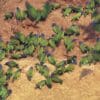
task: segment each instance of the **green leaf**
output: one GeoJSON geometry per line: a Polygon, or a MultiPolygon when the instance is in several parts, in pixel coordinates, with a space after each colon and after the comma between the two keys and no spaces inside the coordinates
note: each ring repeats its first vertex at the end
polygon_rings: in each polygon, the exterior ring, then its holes
{"type": "Polygon", "coordinates": [[[52,82],[57,83],[63,84],[61,83],[63,83],[62,79],[61,79],[56,75],[55,75],[51,76],[51,78],[52,82]]]}
{"type": "Polygon", "coordinates": [[[4,75],[0,76],[0,86],[7,84],[6,83],[6,76],[3,74],[4,75]]]}
{"type": "Polygon", "coordinates": [[[46,47],[48,44],[48,42],[45,38],[41,37],[40,36],[39,41],[40,46],[46,47]]]}
{"type": "Polygon", "coordinates": [[[78,26],[74,24],[72,25],[67,29],[66,28],[65,35],[71,36],[72,35],[76,35],[76,36],[80,34],[80,31],[79,26],[78,26]]]}
{"type": "Polygon", "coordinates": [[[43,53],[42,54],[38,56],[40,63],[45,63],[46,61],[46,55],[47,54],[43,53]]]}
{"type": "Polygon", "coordinates": [[[77,56],[73,55],[75,56],[71,56],[67,59],[67,63],[70,64],[77,64],[77,56]]]}
{"type": "Polygon", "coordinates": [[[40,74],[44,76],[44,77],[48,77],[49,75],[49,70],[47,66],[45,65],[36,64],[35,68],[36,66],[36,70],[38,70],[40,74]]]}
{"type": "Polygon", "coordinates": [[[100,53],[100,41],[96,42],[96,44],[94,46],[93,51],[96,53],[100,53]]]}
{"type": "Polygon", "coordinates": [[[31,20],[35,20],[37,17],[37,9],[34,7],[28,2],[26,2],[26,5],[28,16],[31,20]]]}
{"type": "Polygon", "coordinates": [[[6,88],[3,86],[1,86],[0,89],[0,96],[1,100],[6,100],[7,96],[8,96],[8,92],[7,88],[6,88]]]}
{"type": "Polygon", "coordinates": [[[60,4],[56,2],[51,2],[50,5],[51,5],[53,10],[60,8],[60,4]]]}
{"type": "Polygon", "coordinates": [[[5,57],[6,54],[4,50],[0,50],[0,61],[2,61],[5,57]]]}
{"type": "Polygon", "coordinates": [[[62,33],[62,28],[54,23],[52,26],[53,33],[54,31],[57,35],[58,34],[62,33]]]}
{"type": "Polygon", "coordinates": [[[82,13],[80,12],[76,14],[72,17],[72,19],[70,20],[74,21],[79,20],[79,19],[82,15],[82,13]]]}
{"type": "Polygon", "coordinates": [[[92,54],[94,62],[100,62],[100,54],[98,53],[94,53],[92,54]]]}
{"type": "Polygon", "coordinates": [[[19,78],[21,75],[21,69],[19,69],[13,73],[12,80],[14,81],[18,79],[19,79],[19,78]]]}
{"type": "Polygon", "coordinates": [[[72,8],[70,7],[66,7],[68,8],[65,8],[62,10],[63,16],[69,16],[71,14],[72,10],[72,8]]]}
{"type": "Polygon", "coordinates": [[[32,78],[34,73],[33,71],[33,67],[30,67],[28,71],[27,72],[27,77],[30,82],[32,78]]]}
{"type": "Polygon", "coordinates": [[[22,44],[23,43],[25,42],[25,38],[24,34],[23,34],[20,32],[16,32],[15,35],[15,39],[19,40],[22,44]]]}
{"type": "Polygon", "coordinates": [[[67,50],[68,51],[70,51],[74,48],[74,44],[71,38],[67,37],[64,38],[64,43],[67,50]]]}
{"type": "Polygon", "coordinates": [[[26,19],[27,15],[25,11],[23,11],[19,8],[17,7],[15,15],[17,20],[23,21],[22,20],[26,19]]]}
{"type": "Polygon", "coordinates": [[[86,8],[88,9],[91,9],[95,7],[95,3],[94,0],[89,0],[91,1],[87,4],[86,8]]]}
{"type": "Polygon", "coordinates": [[[48,55],[48,57],[47,57],[50,64],[56,65],[56,61],[54,57],[52,55],[48,55]]]}
{"type": "Polygon", "coordinates": [[[66,62],[68,61],[65,60],[61,61],[58,63],[56,65],[57,68],[62,67],[63,67],[68,63],[66,62]]]}
{"type": "Polygon", "coordinates": [[[76,68],[74,66],[70,64],[71,65],[65,66],[65,71],[63,72],[71,72],[76,68]]]}
{"type": "Polygon", "coordinates": [[[12,77],[13,73],[13,69],[12,68],[8,68],[7,72],[6,73],[6,79],[8,80],[12,77]]]}
{"type": "Polygon", "coordinates": [[[72,11],[75,13],[79,13],[80,11],[80,14],[83,10],[82,6],[71,6],[72,11]]]}
{"type": "Polygon", "coordinates": [[[34,45],[30,45],[32,46],[25,47],[24,51],[23,49],[23,54],[27,56],[32,56],[34,52],[35,48],[34,45]]]}
{"type": "Polygon", "coordinates": [[[53,73],[55,75],[60,75],[64,74],[65,66],[60,66],[62,67],[57,67],[53,73]]]}
{"type": "Polygon", "coordinates": [[[0,41],[0,49],[3,50],[7,47],[6,46],[5,43],[1,40],[0,41]]]}
{"type": "Polygon", "coordinates": [[[80,63],[80,66],[84,65],[88,65],[92,63],[93,61],[93,56],[91,55],[85,55],[87,56],[83,56],[81,59],[79,65],[80,63]]]}
{"type": "Polygon", "coordinates": [[[14,49],[14,45],[13,45],[10,43],[8,43],[6,47],[6,50],[8,53],[13,51],[14,49]]]}
{"type": "Polygon", "coordinates": [[[36,88],[39,88],[40,89],[46,85],[46,80],[42,80],[36,84],[36,88]]]}
{"type": "Polygon", "coordinates": [[[9,68],[19,68],[19,65],[14,61],[9,61],[5,63],[9,68]]]}
{"type": "Polygon", "coordinates": [[[7,20],[12,19],[14,15],[13,12],[7,12],[6,14],[5,12],[4,19],[7,20]]]}
{"type": "Polygon", "coordinates": [[[93,29],[98,32],[100,32],[100,24],[99,23],[95,23],[93,26],[93,29]]]}
{"type": "Polygon", "coordinates": [[[82,53],[85,53],[89,52],[90,48],[85,44],[84,43],[80,43],[79,47],[82,53]]]}
{"type": "Polygon", "coordinates": [[[54,40],[52,38],[50,39],[49,40],[49,46],[52,48],[56,48],[56,44],[54,40]]]}
{"type": "Polygon", "coordinates": [[[22,55],[20,54],[15,53],[13,54],[12,54],[11,58],[14,59],[18,59],[22,58],[22,55]]]}
{"type": "Polygon", "coordinates": [[[48,88],[52,88],[52,81],[51,77],[48,77],[46,80],[46,84],[48,88]]]}

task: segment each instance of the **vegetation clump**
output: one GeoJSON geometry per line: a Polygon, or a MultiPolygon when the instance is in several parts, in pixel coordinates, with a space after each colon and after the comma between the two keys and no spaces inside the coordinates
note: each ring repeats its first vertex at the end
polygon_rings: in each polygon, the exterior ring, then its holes
{"type": "MultiPolygon", "coordinates": [[[[23,68],[20,68],[19,63],[18,65],[17,60],[28,57],[34,57],[34,56],[38,59],[38,63],[35,64],[35,68],[31,67],[27,70],[26,75],[28,80],[31,81],[34,76],[34,70],[36,70],[38,73],[44,77],[44,80],[39,81],[36,85],[36,88],[42,89],[42,87],[46,86],[51,89],[53,84],[56,83],[63,84],[63,80],[59,77],[62,75],[66,73],[70,73],[70,72],[74,71],[76,63],[80,65],[79,66],[94,64],[98,62],[100,62],[100,41],[97,41],[94,46],[91,47],[84,43],[80,41],[78,41],[78,48],[81,52],[83,55],[80,60],[78,62],[77,55],[67,56],[66,60],[58,61],[53,53],[49,51],[49,48],[52,52],[53,51],[61,45],[61,41],[63,43],[66,50],[66,54],[68,54],[71,52],[73,52],[75,47],[76,47],[75,40],[79,35],[80,37],[80,28],[77,24],[73,24],[68,28],[64,30],[61,26],[56,24],[57,23],[53,23],[52,26],[52,30],[54,33],[51,37],[47,38],[46,37],[43,33],[39,34],[28,33],[30,34],[26,36],[23,33],[19,32],[14,33],[14,35],[10,37],[10,40],[5,43],[0,37],[0,61],[2,61],[6,58],[7,58],[11,59],[4,64],[7,66],[7,70],[4,71],[1,64],[0,65],[0,100],[6,100],[7,97],[11,94],[11,90],[8,88],[9,84],[8,84],[10,79],[13,82],[17,80],[21,75],[22,70],[23,72],[23,68]],[[45,63],[48,63],[54,66],[54,70],[51,72],[48,65],[45,63]]],[[[26,10],[21,10],[18,6],[15,13],[15,15],[13,12],[9,12],[5,14],[5,20],[9,20],[15,17],[17,21],[22,21],[28,18],[33,21],[37,23],[40,21],[46,20],[46,19],[51,12],[51,11],[59,8],[61,4],[55,3],[50,3],[48,2],[44,4],[42,9],[38,9],[36,8],[28,2],[26,2],[26,10]]],[[[71,22],[79,20],[80,17],[84,15],[85,16],[89,14],[92,14],[93,22],[94,29],[98,31],[99,33],[100,29],[99,27],[100,25],[100,17],[98,9],[98,5],[100,4],[99,0],[91,0],[86,6],[84,9],[82,6],[76,6],[70,5],[66,7],[62,10],[63,16],[68,16],[72,13],[76,14],[71,18],[71,22]]]]}

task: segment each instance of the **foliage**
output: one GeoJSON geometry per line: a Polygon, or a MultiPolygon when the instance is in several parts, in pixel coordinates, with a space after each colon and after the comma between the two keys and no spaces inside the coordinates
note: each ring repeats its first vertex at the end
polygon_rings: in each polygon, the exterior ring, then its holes
{"type": "Polygon", "coordinates": [[[4,19],[7,20],[12,19],[14,15],[13,12],[7,12],[6,14],[5,12],[4,19]]]}
{"type": "Polygon", "coordinates": [[[9,61],[5,63],[7,64],[6,65],[10,68],[19,68],[19,65],[14,61],[9,61]]]}
{"type": "Polygon", "coordinates": [[[15,12],[16,19],[21,21],[25,19],[26,19],[27,15],[26,11],[21,11],[21,9],[17,7],[16,10],[16,14],[15,12]]]}
{"type": "Polygon", "coordinates": [[[74,44],[72,39],[68,37],[65,37],[64,39],[64,43],[67,51],[71,51],[74,47],[74,44]]]}
{"type": "Polygon", "coordinates": [[[30,82],[32,78],[34,73],[33,71],[33,67],[30,67],[28,71],[27,72],[27,77],[30,82]]]}
{"type": "Polygon", "coordinates": [[[65,35],[69,36],[74,35],[76,36],[80,34],[80,31],[79,26],[78,26],[74,24],[72,25],[67,29],[66,28],[65,35]]]}
{"type": "Polygon", "coordinates": [[[85,65],[90,65],[93,61],[93,56],[91,55],[85,55],[87,56],[83,56],[80,61],[80,66],[85,65]]]}

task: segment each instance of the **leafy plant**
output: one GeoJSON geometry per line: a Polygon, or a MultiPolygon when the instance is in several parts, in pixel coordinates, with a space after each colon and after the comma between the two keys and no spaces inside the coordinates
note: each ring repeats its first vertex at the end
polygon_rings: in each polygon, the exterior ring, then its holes
{"type": "Polygon", "coordinates": [[[12,19],[14,15],[13,12],[7,12],[6,14],[5,12],[4,19],[7,20],[12,19]]]}
{"type": "Polygon", "coordinates": [[[6,77],[3,73],[0,77],[0,86],[2,86],[6,84],[6,77]]]}
{"type": "Polygon", "coordinates": [[[55,40],[56,45],[59,43],[62,38],[63,38],[64,34],[62,27],[59,26],[54,23],[52,26],[53,31],[56,33],[53,37],[54,42],[55,40]]]}
{"type": "Polygon", "coordinates": [[[91,55],[85,55],[87,56],[83,56],[81,59],[79,64],[81,65],[79,66],[91,64],[93,61],[93,56],[91,55]]]}
{"type": "Polygon", "coordinates": [[[68,64],[77,64],[77,57],[76,56],[72,56],[68,58],[67,61],[68,64]]]}
{"type": "Polygon", "coordinates": [[[44,47],[48,46],[48,42],[44,37],[40,36],[38,39],[40,46],[44,47]]]}
{"type": "Polygon", "coordinates": [[[25,47],[24,51],[23,49],[23,54],[27,56],[32,56],[35,49],[34,45],[29,45],[31,46],[25,47]]]}
{"type": "Polygon", "coordinates": [[[9,61],[5,63],[9,68],[19,68],[19,65],[14,61],[9,61]]]}
{"type": "Polygon", "coordinates": [[[43,47],[40,47],[38,50],[38,58],[41,64],[44,64],[46,62],[46,58],[47,56],[43,47]]]}
{"type": "Polygon", "coordinates": [[[31,66],[27,72],[27,77],[30,82],[32,78],[33,76],[33,72],[34,74],[33,70],[33,66],[32,68],[31,66]]]}
{"type": "Polygon", "coordinates": [[[68,37],[65,37],[64,39],[64,43],[67,51],[69,52],[70,51],[74,48],[74,44],[72,39],[68,37]]]}
{"type": "Polygon", "coordinates": [[[65,60],[61,61],[58,63],[56,65],[57,68],[62,67],[63,67],[68,63],[66,62],[68,61],[65,60]]]}
{"type": "Polygon", "coordinates": [[[100,41],[96,41],[98,42],[95,44],[93,49],[92,50],[92,54],[94,62],[99,62],[100,60],[100,41]]]}
{"type": "Polygon", "coordinates": [[[73,12],[76,13],[82,12],[83,10],[82,6],[74,6],[72,5],[71,7],[73,12]]]}
{"type": "Polygon", "coordinates": [[[14,38],[20,41],[20,43],[25,43],[25,38],[24,34],[20,32],[16,32],[14,38]]]}
{"type": "Polygon", "coordinates": [[[61,67],[57,67],[53,73],[55,75],[60,75],[64,74],[65,66],[59,66],[61,67]]]}
{"type": "Polygon", "coordinates": [[[6,79],[9,80],[13,75],[13,69],[12,68],[8,68],[7,72],[6,73],[6,79]]]}
{"type": "Polygon", "coordinates": [[[36,84],[36,88],[39,88],[40,89],[46,85],[46,80],[42,80],[36,84]]]}
{"type": "Polygon", "coordinates": [[[63,16],[69,16],[72,12],[72,8],[71,7],[67,7],[62,9],[63,16]]]}
{"type": "Polygon", "coordinates": [[[79,20],[79,19],[82,15],[82,13],[80,12],[76,14],[72,17],[72,21],[74,21],[79,20]]]}
{"type": "Polygon", "coordinates": [[[48,54],[47,57],[50,64],[55,65],[56,65],[56,61],[54,57],[52,55],[48,54]]]}
{"type": "Polygon", "coordinates": [[[89,14],[92,14],[94,12],[95,4],[94,0],[89,0],[91,1],[87,2],[87,4],[85,8],[84,14],[85,16],[89,14]]]}
{"type": "Polygon", "coordinates": [[[100,13],[99,15],[100,11],[99,10],[100,8],[98,7],[97,6],[93,14],[92,15],[93,21],[94,19],[93,24],[93,29],[97,31],[98,32],[100,32],[100,27],[99,29],[100,25],[100,13]]]}
{"type": "Polygon", "coordinates": [[[6,54],[4,50],[0,50],[0,61],[1,61],[5,58],[5,54],[6,54]]]}
{"type": "Polygon", "coordinates": [[[52,10],[54,10],[60,8],[60,4],[56,2],[51,2],[50,5],[52,6],[52,10]]]}
{"type": "Polygon", "coordinates": [[[63,82],[62,78],[61,80],[57,75],[51,75],[51,78],[52,82],[57,83],[58,83],[62,84],[63,82]]]}
{"type": "Polygon", "coordinates": [[[96,42],[95,46],[94,44],[93,52],[96,53],[100,53],[100,41],[99,41],[97,42],[96,42]]]}
{"type": "Polygon", "coordinates": [[[77,35],[76,36],[80,34],[80,31],[79,26],[78,26],[74,24],[72,25],[67,29],[66,28],[65,35],[69,36],[73,35],[77,35]]]}
{"type": "Polygon", "coordinates": [[[47,66],[46,65],[36,64],[35,68],[36,66],[36,70],[38,70],[40,74],[47,78],[49,75],[49,70],[47,66]]]}
{"type": "Polygon", "coordinates": [[[82,53],[86,53],[89,52],[90,48],[85,44],[81,42],[80,43],[79,47],[82,53]]]}
{"type": "Polygon", "coordinates": [[[39,35],[38,34],[34,34],[30,33],[26,38],[25,43],[27,45],[34,45],[36,48],[39,44],[39,35]]]}
{"type": "Polygon", "coordinates": [[[21,21],[25,19],[26,19],[27,15],[26,11],[22,11],[18,6],[16,9],[16,14],[15,12],[16,19],[21,21]]]}
{"type": "Polygon", "coordinates": [[[22,58],[22,55],[20,54],[14,53],[16,54],[12,54],[11,58],[14,59],[18,59],[22,58]]]}
{"type": "Polygon", "coordinates": [[[67,65],[69,66],[65,66],[65,72],[71,72],[76,68],[71,64],[67,65]]]}
{"type": "Polygon", "coordinates": [[[21,69],[19,69],[13,73],[12,80],[13,81],[17,80],[21,75],[21,69]]]}
{"type": "Polygon", "coordinates": [[[3,87],[5,86],[0,86],[0,99],[2,100],[6,100],[6,99],[8,96],[9,95],[8,92],[7,88],[3,87]]]}
{"type": "Polygon", "coordinates": [[[55,49],[53,48],[56,48],[56,44],[53,38],[51,38],[48,40],[48,44],[51,48],[55,49]]]}
{"type": "Polygon", "coordinates": [[[51,88],[52,86],[52,81],[51,77],[47,77],[46,80],[46,84],[48,88],[51,88]]]}
{"type": "Polygon", "coordinates": [[[41,20],[45,20],[50,12],[52,11],[52,6],[48,3],[44,4],[43,9],[43,10],[36,9],[36,8],[32,6],[29,2],[26,2],[26,5],[28,16],[31,20],[35,20],[37,22],[41,20]]]}

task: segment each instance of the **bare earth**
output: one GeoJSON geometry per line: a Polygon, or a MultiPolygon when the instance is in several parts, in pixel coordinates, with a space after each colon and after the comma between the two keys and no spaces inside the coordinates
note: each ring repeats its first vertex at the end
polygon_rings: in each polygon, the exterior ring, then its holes
{"type": "MultiPolygon", "coordinates": [[[[22,69],[23,67],[23,72],[21,75],[20,79],[16,81],[13,83],[10,82],[10,86],[9,86],[12,90],[13,92],[9,98],[8,96],[8,100],[100,100],[100,65],[99,63],[95,65],[88,66],[84,66],[83,68],[76,66],[75,70],[71,73],[62,75],[61,77],[64,81],[62,85],[57,84],[53,84],[53,88],[51,89],[47,89],[49,88],[45,87],[41,90],[36,90],[35,88],[35,84],[40,80],[43,78],[39,73],[35,72],[34,76],[31,82],[28,81],[26,77],[25,73],[30,66],[34,66],[35,63],[38,62],[37,59],[33,58],[25,58],[27,59],[22,59],[17,61],[19,64],[22,69]]],[[[18,22],[14,19],[9,21],[4,21],[4,20],[3,16],[5,12],[10,11],[15,11],[15,8],[18,7],[25,9],[25,1],[27,0],[0,0],[0,36],[2,36],[5,41],[8,41],[10,36],[14,33],[12,32],[20,31],[24,33],[26,35],[30,33],[30,32],[39,33],[46,33],[44,34],[48,37],[52,35],[53,34],[52,29],[51,27],[52,23],[56,23],[59,25],[63,26],[63,28],[67,28],[68,27],[72,24],[71,21],[71,17],[62,18],[61,9],[56,10],[54,11],[50,14],[45,22],[41,22],[36,26],[38,27],[33,27],[31,24],[35,23],[28,20],[28,19],[22,22],[18,22]]],[[[89,45],[91,45],[95,43],[95,39],[97,35],[91,28],[90,22],[91,24],[91,18],[90,16],[84,17],[82,16],[78,22],[76,22],[81,28],[81,34],[78,38],[78,41],[83,41],[89,45]]],[[[60,45],[54,52],[54,56],[58,59],[56,60],[61,60],[65,58],[66,58],[66,54],[65,49],[63,45],[60,45]]],[[[29,0],[35,7],[40,8],[42,7],[43,3],[47,1],[48,0],[29,0]]],[[[72,55],[76,54],[78,56],[78,60],[82,55],[79,49],[78,50],[78,45],[76,41],[75,51],[67,55],[72,55]]],[[[64,3],[66,2],[59,0],[55,0],[58,1],[64,6],[68,2],[64,3]]],[[[9,60],[7,59],[6,59],[1,62],[0,63],[4,65],[5,62],[9,60]]],[[[54,67],[47,63],[51,71],[53,69],[53,68],[54,67]]],[[[4,66],[5,68],[7,67],[5,66],[4,66]]]]}

